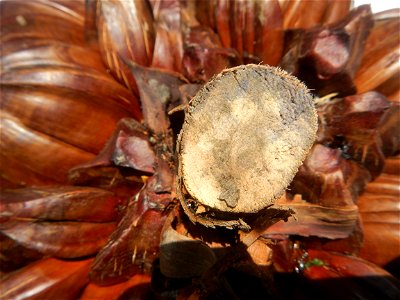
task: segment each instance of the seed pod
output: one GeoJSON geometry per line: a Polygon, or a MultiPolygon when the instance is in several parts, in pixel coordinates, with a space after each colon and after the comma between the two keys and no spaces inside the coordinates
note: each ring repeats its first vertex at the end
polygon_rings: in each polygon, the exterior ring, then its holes
{"type": "Polygon", "coordinates": [[[208,226],[221,225],[227,227],[246,227],[240,216],[257,212],[273,204],[275,200],[281,196],[300,166],[314,141],[317,128],[317,116],[313,103],[313,99],[306,86],[296,79],[280,69],[258,65],[247,65],[225,70],[205,85],[193,99],[187,109],[183,128],[180,134],[178,195],[186,212],[193,221],[201,222],[208,226]],[[214,222],[208,223],[200,219],[225,220],[220,224],[214,222]]]}

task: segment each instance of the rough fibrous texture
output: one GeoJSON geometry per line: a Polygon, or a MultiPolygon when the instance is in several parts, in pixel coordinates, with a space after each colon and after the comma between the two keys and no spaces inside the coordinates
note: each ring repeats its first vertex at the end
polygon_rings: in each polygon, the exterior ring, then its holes
{"type": "MultiPolygon", "coordinates": [[[[365,6],[349,11],[353,1],[198,0],[0,0],[0,70],[1,110],[0,179],[0,293],[4,299],[256,299],[399,299],[400,286],[382,267],[400,279],[399,217],[400,157],[386,158],[400,153],[399,17],[400,9],[374,14],[365,6]],[[184,121],[184,110],[194,95],[206,82],[225,69],[249,63],[279,66],[305,83],[317,99],[318,128],[317,139],[285,194],[271,206],[254,213],[240,213],[211,209],[191,198],[178,172],[179,155],[175,143],[184,121]]],[[[259,156],[264,157],[253,129],[261,122],[254,117],[254,125],[246,118],[249,131],[242,144],[235,140],[240,134],[228,127],[210,129],[211,124],[222,125],[218,116],[204,126],[214,144],[221,132],[236,138],[226,140],[226,148],[253,145],[259,156]]],[[[224,175],[250,162],[235,156],[238,162],[228,164],[219,161],[228,151],[220,145],[220,154],[206,158],[224,175]]],[[[227,207],[242,204],[227,196],[238,193],[234,184],[232,191],[216,202],[227,207]]],[[[211,102],[206,104],[218,113],[237,98],[211,102]]],[[[238,105],[239,114],[249,115],[247,107],[238,105]]],[[[227,119],[235,125],[237,115],[227,119]]],[[[194,156],[193,165],[204,158],[194,156]]],[[[198,154],[198,145],[194,143],[193,150],[198,154]]],[[[266,98],[261,95],[254,104],[266,98]]]]}
{"type": "Polygon", "coordinates": [[[317,119],[312,96],[301,82],[280,69],[257,65],[247,65],[225,70],[205,85],[193,99],[189,106],[181,134],[180,153],[180,171],[183,177],[183,185],[194,200],[208,209],[232,213],[254,213],[274,203],[274,200],[281,196],[308,152],[315,138],[317,127],[317,119]]]}

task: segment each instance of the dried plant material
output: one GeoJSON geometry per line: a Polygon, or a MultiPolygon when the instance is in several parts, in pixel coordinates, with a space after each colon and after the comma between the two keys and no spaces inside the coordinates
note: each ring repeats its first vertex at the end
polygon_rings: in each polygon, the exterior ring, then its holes
{"type": "MultiPolygon", "coordinates": [[[[88,288],[88,266],[76,277],[73,265],[47,260],[35,263],[23,271],[5,275],[7,298],[74,299],[104,298],[109,299],[190,298],[247,299],[251,298],[306,299],[361,295],[374,289],[366,298],[380,299],[393,290],[384,280],[344,279],[353,276],[388,276],[382,272],[356,272],[364,266],[349,259],[326,259],[307,252],[310,247],[343,253],[357,253],[362,243],[362,226],[375,242],[371,254],[385,256],[385,267],[394,266],[393,252],[375,248],[396,241],[395,213],[399,192],[398,169],[392,161],[386,167],[392,173],[377,178],[364,195],[386,195],[369,201],[362,225],[358,217],[356,197],[370,178],[367,167],[376,177],[382,169],[385,156],[399,153],[399,108],[374,92],[338,99],[334,96],[355,92],[355,85],[376,84],[376,91],[398,101],[398,63],[393,63],[397,47],[396,24],[388,20],[397,17],[395,10],[372,16],[379,28],[367,42],[366,60],[373,68],[363,69],[361,81],[353,78],[361,58],[371,22],[369,7],[361,7],[347,14],[351,1],[228,0],[74,0],[0,0],[1,84],[2,133],[0,183],[9,187],[50,184],[52,188],[32,188],[3,193],[0,222],[0,261],[0,275],[25,266],[45,256],[61,256],[76,261],[99,252],[90,270],[88,288]],[[184,119],[183,109],[192,110],[196,119],[200,104],[191,99],[200,85],[224,68],[249,63],[280,64],[284,43],[289,51],[282,64],[306,83],[312,92],[325,97],[317,104],[320,126],[316,148],[324,150],[310,155],[301,169],[301,194],[275,200],[257,199],[267,208],[241,213],[212,209],[192,198],[178,170],[179,152],[175,144],[184,119]],[[270,257],[292,266],[284,271],[300,274],[277,274],[270,257]],[[348,288],[319,289],[322,278],[348,288]],[[69,176],[75,187],[55,186],[66,181],[65,170],[75,165],[69,176]],[[287,33],[284,41],[283,23],[294,25],[287,33]],[[293,247],[285,252],[278,250],[281,242],[293,247]],[[94,158],[110,135],[109,141],[98,157],[94,158]],[[96,186],[102,190],[81,186],[96,186]]],[[[248,112],[248,105],[239,105],[224,118],[232,123],[239,114],[255,119],[236,123],[246,128],[241,144],[235,140],[240,134],[228,126],[221,126],[220,107],[238,100],[233,96],[226,101],[208,103],[210,115],[199,132],[208,132],[212,144],[225,132],[227,137],[218,148],[220,154],[229,153],[231,144],[243,146],[245,155],[268,167],[256,142],[268,129],[248,112]]],[[[196,156],[200,144],[193,142],[190,165],[204,164],[223,178],[232,169],[238,174],[249,161],[237,155],[233,164],[211,156],[205,158],[196,156]]],[[[228,190],[217,202],[229,209],[236,204],[228,190]]],[[[238,81],[240,98],[250,86],[246,80],[238,81]]],[[[290,89],[283,88],[278,95],[290,102],[290,89]]],[[[268,118],[271,111],[263,108],[258,111],[268,118]]],[[[223,89],[232,95],[236,90],[229,85],[223,89]]],[[[200,189],[210,190],[209,182],[205,180],[200,189]]],[[[254,175],[256,185],[263,181],[254,175]]],[[[300,130],[289,127],[294,134],[300,130]]]]}
{"type": "Polygon", "coordinates": [[[306,1],[290,0],[292,1],[282,0],[278,0],[284,16],[284,28],[292,30],[313,27],[322,24],[330,24],[338,21],[349,12],[352,2],[349,0],[334,1],[330,0],[315,1],[310,10],[310,3],[306,1]],[[303,16],[307,15],[307,17],[303,16]]]}
{"type": "Polygon", "coordinates": [[[256,240],[251,246],[247,248],[247,252],[248,252],[250,257],[254,263],[258,266],[267,266],[271,265],[272,261],[272,250],[267,244],[267,243],[262,240],[256,240]]]}
{"type": "Polygon", "coordinates": [[[292,200],[283,198],[277,201],[276,205],[287,207],[291,209],[295,212],[293,216],[289,218],[286,222],[280,221],[265,229],[261,236],[273,239],[280,236],[285,235],[312,236],[317,236],[321,238],[333,239],[346,238],[353,232],[358,218],[358,209],[356,205],[352,204],[339,206],[340,207],[330,207],[309,203],[301,199],[301,197],[296,197],[292,200]]]}
{"type": "Polygon", "coordinates": [[[328,2],[330,2],[325,12],[321,23],[324,24],[329,24],[334,23],[340,20],[344,16],[348,14],[352,5],[352,1],[350,0],[334,1],[335,0],[331,1],[328,2]]]}
{"type": "MultiPolygon", "coordinates": [[[[318,250],[310,249],[305,249],[301,243],[283,241],[274,247],[274,263],[280,272],[288,272],[295,271],[303,276],[306,280],[301,281],[298,292],[308,291],[306,299],[322,298],[331,300],[338,299],[352,299],[355,297],[362,299],[374,299],[379,298],[392,299],[396,299],[400,292],[400,286],[398,280],[389,273],[381,268],[363,259],[353,256],[318,250]]],[[[289,299],[299,297],[296,291],[289,299]]]]}
{"type": "MultiPolygon", "coordinates": [[[[2,96],[2,125],[1,178],[21,186],[28,185],[48,185],[56,182],[65,184],[67,180],[66,173],[71,167],[88,161],[100,151],[119,119],[132,115],[141,120],[140,106],[136,98],[126,89],[114,81],[100,61],[99,52],[76,45],[65,37],[64,43],[59,42],[56,35],[50,30],[51,36],[42,37],[40,33],[47,31],[35,28],[35,38],[31,38],[28,28],[19,37],[24,40],[19,47],[14,47],[12,53],[2,52],[1,63],[3,67],[0,72],[2,96]]],[[[36,9],[42,8],[41,14],[51,21],[53,17],[59,19],[56,26],[61,24],[71,32],[75,29],[70,23],[72,16],[83,18],[65,7],[51,2],[33,1],[25,6],[20,2],[6,1],[1,3],[2,7],[11,7],[6,11],[13,14],[20,10],[26,18],[39,14],[36,9]],[[11,10],[15,6],[15,11],[11,10]]],[[[12,31],[4,37],[2,48],[19,40],[12,31]]],[[[41,24],[41,18],[29,21],[28,27],[41,24]]],[[[9,16],[3,20],[11,20],[13,16],[9,16]]],[[[42,25],[47,29],[53,27],[49,25],[42,25]]]]}
{"type": "Polygon", "coordinates": [[[358,256],[360,250],[363,245],[364,241],[363,226],[358,213],[358,218],[354,227],[351,233],[347,237],[343,238],[338,238],[332,239],[313,237],[300,238],[301,240],[307,248],[328,251],[333,252],[350,255],[358,256]]]}
{"type": "Polygon", "coordinates": [[[369,172],[355,162],[343,158],[343,152],[339,149],[333,149],[319,144],[315,144],[309,153],[306,159],[291,183],[290,188],[290,193],[295,194],[301,194],[308,202],[321,205],[327,207],[338,207],[352,205],[356,202],[357,198],[366,185],[371,179],[369,172]]]}
{"type": "Polygon", "coordinates": [[[195,26],[187,29],[184,38],[184,52],[182,60],[183,70],[184,75],[192,82],[207,82],[211,77],[220,72],[227,67],[235,65],[233,62],[239,61],[236,53],[231,49],[227,49],[222,47],[218,37],[210,28],[201,26],[195,26]]]}
{"type": "Polygon", "coordinates": [[[379,134],[382,141],[382,151],[385,156],[390,156],[398,154],[400,151],[400,103],[392,102],[390,108],[386,111],[381,120],[377,129],[378,129],[379,134]]]}
{"type": "Polygon", "coordinates": [[[154,49],[153,58],[151,66],[156,68],[160,68],[172,71],[181,72],[182,70],[183,45],[182,36],[182,1],[176,0],[165,1],[153,0],[149,0],[152,10],[155,24],[157,24],[156,29],[156,35],[154,45],[154,49]]]}
{"type": "Polygon", "coordinates": [[[8,273],[20,269],[28,264],[40,259],[44,256],[37,251],[27,248],[23,246],[14,240],[5,235],[0,232],[0,272],[8,273]]]}
{"type": "Polygon", "coordinates": [[[188,83],[184,77],[178,73],[169,71],[152,68],[145,68],[131,62],[128,63],[137,83],[139,84],[139,93],[142,105],[142,110],[145,124],[147,129],[157,134],[165,133],[169,130],[170,122],[168,118],[167,112],[180,102],[179,102],[181,94],[179,88],[182,85],[188,83]]]}
{"type": "Polygon", "coordinates": [[[400,221],[399,217],[400,213],[400,180],[398,174],[399,164],[399,160],[396,159],[397,163],[390,163],[396,166],[397,173],[391,175],[383,173],[377,178],[375,182],[370,183],[367,187],[367,192],[360,196],[358,203],[364,230],[364,244],[360,252],[361,257],[378,265],[383,267],[387,267],[393,270],[399,267],[398,257],[400,256],[400,246],[399,242],[400,230],[400,221]]]}
{"type": "Polygon", "coordinates": [[[109,236],[115,230],[115,223],[100,223],[78,222],[69,222],[71,221],[62,222],[50,221],[52,222],[40,221],[36,222],[28,219],[29,220],[12,220],[0,225],[0,231],[26,248],[35,250],[43,254],[61,258],[73,258],[82,257],[94,254],[104,246],[109,236]]]}
{"type": "Polygon", "coordinates": [[[103,287],[105,286],[99,286],[93,283],[88,284],[79,299],[84,300],[104,299],[105,300],[116,300],[123,299],[128,295],[133,295],[137,297],[132,299],[146,299],[150,298],[148,294],[135,294],[136,290],[145,288],[150,291],[151,277],[148,275],[141,275],[139,274],[132,277],[132,278],[125,282],[111,286],[103,287]]]}
{"type": "Polygon", "coordinates": [[[307,250],[308,257],[304,262],[305,267],[303,273],[309,280],[316,281],[310,286],[314,287],[313,292],[314,296],[330,299],[338,299],[344,297],[358,297],[362,299],[374,299],[378,298],[395,299],[400,295],[400,286],[398,280],[389,273],[375,265],[358,257],[336,254],[328,252],[315,250],[307,250]],[[337,289],[339,281],[341,289],[337,289]],[[351,291],[349,295],[347,291],[351,291]],[[326,297],[324,295],[330,295],[326,297]]]}
{"type": "Polygon", "coordinates": [[[100,59],[99,52],[75,45],[71,45],[55,41],[54,42],[40,45],[30,42],[26,43],[24,48],[13,52],[7,55],[3,55],[0,59],[2,66],[2,72],[8,72],[12,70],[16,70],[26,68],[45,67],[43,66],[51,67],[86,68],[96,70],[102,72],[106,72],[106,70],[100,59]]]}
{"type": "Polygon", "coordinates": [[[305,82],[309,88],[315,89],[317,94],[321,96],[336,92],[340,93],[340,95],[347,95],[354,94],[356,90],[353,80],[354,74],[359,66],[364,49],[364,45],[373,24],[371,12],[369,6],[360,6],[349,13],[346,17],[335,23],[322,27],[316,27],[306,30],[288,31],[286,37],[287,41],[285,53],[280,65],[286,70],[305,82]]]}
{"type": "Polygon", "coordinates": [[[76,261],[64,261],[51,258],[46,258],[30,265],[9,275],[5,279],[0,282],[0,292],[3,299],[61,299],[72,300],[77,298],[81,290],[88,282],[87,273],[90,265],[91,259],[76,261]]]}
{"type": "MultiPolygon", "coordinates": [[[[248,65],[225,70],[204,86],[192,100],[186,114],[185,121],[180,137],[180,167],[179,174],[183,177],[180,188],[186,189],[188,193],[187,198],[192,198],[195,202],[194,214],[199,206],[204,206],[206,210],[230,213],[253,213],[273,204],[275,200],[280,197],[292,179],[314,141],[317,127],[317,119],[312,97],[305,86],[299,81],[285,72],[271,67],[252,65],[248,65]]],[[[188,205],[185,199],[180,199],[184,206],[188,205]]]]}
{"type": "Polygon", "coordinates": [[[16,49],[20,49],[25,47],[25,42],[35,40],[46,40],[61,41],[65,43],[74,44],[82,46],[85,44],[84,23],[84,19],[83,15],[74,9],[83,4],[78,1],[63,1],[58,4],[48,1],[29,1],[29,3],[23,3],[19,1],[1,1],[0,8],[1,14],[8,17],[2,17],[1,23],[2,31],[0,39],[2,46],[2,55],[12,52],[16,49]],[[71,4],[71,8],[67,7],[71,4]]]}
{"type": "Polygon", "coordinates": [[[74,69],[66,68],[43,66],[45,67],[36,67],[11,70],[0,73],[1,85],[6,86],[24,85],[25,87],[36,88],[51,88],[56,90],[65,89],[74,92],[79,92],[103,101],[111,102],[116,105],[128,111],[137,119],[141,119],[140,106],[137,98],[121,85],[114,81],[112,77],[106,73],[102,73],[95,70],[78,68],[74,69]]]}
{"type": "MultiPolygon", "coordinates": [[[[93,170],[92,174],[95,175],[95,168],[103,168],[105,177],[108,177],[106,173],[111,169],[106,170],[107,167],[120,166],[129,167],[135,170],[151,173],[155,172],[154,171],[155,155],[151,147],[149,140],[148,133],[145,127],[134,119],[130,118],[122,118],[117,124],[112,135],[111,135],[101,151],[93,160],[75,167],[70,170],[69,175],[71,181],[76,182],[80,181],[88,175],[92,177],[89,173],[93,170]]],[[[120,173],[119,170],[115,169],[115,173],[120,173]]]]}
{"type": "Polygon", "coordinates": [[[124,60],[131,60],[141,65],[149,66],[153,58],[153,52],[155,35],[150,5],[145,1],[98,1],[98,15],[97,15],[99,42],[100,49],[105,63],[110,70],[112,75],[132,91],[136,92],[137,86],[128,66],[124,62],[124,60]]]}
{"type": "Polygon", "coordinates": [[[207,26],[213,29],[218,35],[221,41],[222,46],[221,50],[234,49],[238,57],[242,63],[262,63],[272,65],[278,64],[282,54],[284,40],[282,14],[278,1],[274,0],[246,1],[239,1],[213,0],[211,1],[195,1],[194,12],[201,25],[207,26]]]}
{"type": "Polygon", "coordinates": [[[396,156],[387,158],[385,162],[385,164],[384,173],[392,175],[395,175],[400,174],[400,155],[398,155],[396,156]]]}
{"type": "Polygon", "coordinates": [[[161,230],[167,215],[165,211],[166,207],[171,200],[170,195],[166,193],[160,194],[155,194],[151,186],[151,177],[144,187],[129,204],[124,216],[119,223],[116,230],[110,237],[108,242],[105,246],[98,254],[91,268],[90,275],[91,281],[99,285],[109,285],[122,282],[128,280],[132,275],[140,273],[148,273],[151,269],[153,260],[158,256],[161,230]]]}
{"type": "Polygon", "coordinates": [[[229,12],[220,11],[219,8],[224,6],[219,3],[215,12],[218,32],[224,32],[224,22],[229,26],[229,31],[225,32],[230,36],[230,45],[224,42],[224,46],[233,48],[238,52],[244,63],[260,63],[272,65],[277,65],[280,59],[282,54],[284,38],[283,37],[283,29],[282,14],[278,2],[262,0],[263,1],[225,1],[226,8],[229,12]],[[227,14],[231,16],[233,17],[227,18],[227,14]]]}
{"type": "Polygon", "coordinates": [[[11,190],[2,190],[0,197],[0,222],[2,223],[10,219],[32,219],[52,221],[64,221],[68,220],[72,221],[95,222],[110,222],[115,220],[117,215],[116,207],[120,200],[110,191],[95,188],[85,187],[67,187],[52,187],[30,188],[11,190]]]}
{"type": "Polygon", "coordinates": [[[355,82],[358,92],[362,93],[371,90],[380,90],[380,85],[384,84],[389,81],[395,81],[390,88],[386,87],[386,96],[398,88],[399,79],[400,73],[399,69],[400,65],[399,55],[400,49],[400,38],[399,34],[400,18],[400,9],[393,11],[393,14],[389,14],[388,18],[379,19],[379,14],[375,17],[376,21],[368,38],[365,45],[365,50],[361,64],[355,76],[355,82]],[[375,70],[381,70],[378,72],[375,70]]]}
{"type": "Polygon", "coordinates": [[[90,160],[95,156],[91,153],[87,152],[60,141],[54,138],[33,130],[25,126],[15,117],[5,112],[1,112],[0,116],[1,124],[1,143],[0,164],[1,176],[20,185],[44,185],[57,182],[62,183],[67,181],[67,172],[72,166],[83,163],[90,160]]]}
{"type": "Polygon", "coordinates": [[[384,165],[384,149],[388,150],[388,154],[393,154],[398,146],[398,134],[394,134],[398,129],[400,119],[396,108],[381,94],[372,91],[366,93],[350,96],[340,99],[336,99],[324,105],[318,106],[318,112],[320,123],[318,135],[318,142],[343,151],[343,156],[355,160],[366,168],[371,174],[374,179],[382,170],[384,165]],[[391,132],[391,136],[387,136],[387,132],[391,132]]]}
{"type": "Polygon", "coordinates": [[[284,20],[283,24],[285,29],[295,29],[312,27],[321,23],[321,21],[328,8],[330,4],[328,0],[316,1],[313,6],[311,11],[309,5],[306,1],[293,0],[295,1],[279,1],[282,9],[284,13],[284,20]],[[303,18],[303,14],[307,14],[307,18],[303,18]]]}
{"type": "Polygon", "coordinates": [[[32,129],[53,137],[78,148],[97,154],[103,147],[118,121],[122,118],[129,116],[127,111],[108,102],[95,99],[81,93],[50,90],[46,88],[32,90],[28,88],[18,88],[7,86],[2,86],[2,110],[3,110],[15,116],[26,126],[32,129]],[[89,117],[94,115],[98,117],[89,117]]]}

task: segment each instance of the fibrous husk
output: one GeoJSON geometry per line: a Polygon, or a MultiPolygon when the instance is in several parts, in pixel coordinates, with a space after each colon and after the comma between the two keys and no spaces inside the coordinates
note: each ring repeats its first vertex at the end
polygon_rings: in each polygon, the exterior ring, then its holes
{"type": "MultiPolygon", "coordinates": [[[[275,199],[279,198],[292,179],[314,141],[317,124],[316,115],[312,99],[306,87],[297,80],[281,70],[264,66],[248,65],[225,70],[204,86],[191,102],[186,112],[185,121],[180,136],[179,150],[180,154],[178,191],[182,205],[193,221],[201,222],[201,218],[220,219],[224,221],[235,219],[236,225],[244,226],[239,214],[255,213],[273,204],[275,199]]],[[[224,226],[232,227],[234,223],[227,222],[224,226]]]]}

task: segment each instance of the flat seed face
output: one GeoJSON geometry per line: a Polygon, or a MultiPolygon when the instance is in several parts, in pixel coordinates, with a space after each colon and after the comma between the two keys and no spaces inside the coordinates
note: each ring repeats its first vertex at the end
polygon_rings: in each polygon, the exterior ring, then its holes
{"type": "Polygon", "coordinates": [[[207,83],[192,100],[186,114],[180,142],[180,170],[184,185],[190,196],[200,204],[218,211],[244,213],[256,212],[268,206],[281,196],[297,171],[314,141],[317,128],[317,117],[312,98],[307,89],[299,80],[276,68],[257,65],[247,65],[226,70],[207,83]]]}

